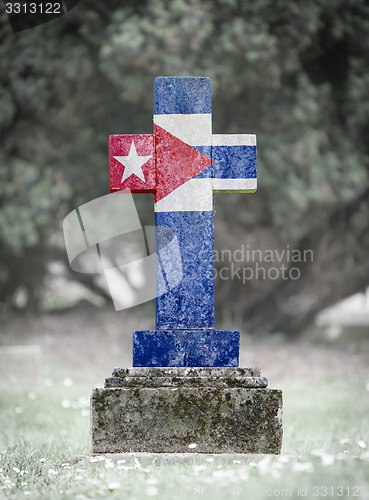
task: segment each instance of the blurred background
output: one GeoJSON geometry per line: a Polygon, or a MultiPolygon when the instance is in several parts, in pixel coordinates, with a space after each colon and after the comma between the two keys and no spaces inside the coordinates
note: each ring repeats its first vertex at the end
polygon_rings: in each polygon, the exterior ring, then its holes
{"type": "MultiPolygon", "coordinates": [[[[93,342],[103,341],[106,357],[115,356],[130,366],[131,330],[154,326],[154,301],[117,313],[107,292],[95,276],[71,271],[63,243],[62,222],[65,216],[81,204],[109,193],[108,135],[120,133],[152,133],[152,82],[157,75],[209,76],[212,80],[214,133],[256,133],[258,141],[258,191],[254,194],[215,194],[215,227],[216,269],[247,269],[247,279],[216,279],[216,327],[238,329],[251,339],[267,335],[274,343],[307,335],[316,340],[336,341],[345,338],[361,350],[369,335],[369,300],[366,291],[369,281],[369,7],[364,0],[311,0],[304,2],[265,0],[247,2],[240,0],[81,0],[73,10],[57,20],[13,35],[4,11],[0,17],[0,316],[0,343],[3,347],[3,367],[13,345],[41,344],[52,353],[63,344],[59,354],[79,363],[82,343],[74,344],[78,335],[83,335],[85,356],[92,366],[101,354],[93,342]],[[257,266],[265,271],[257,274],[257,266]]],[[[153,199],[150,195],[136,197],[142,224],[153,224],[153,199]]],[[[37,360],[37,348],[29,355],[37,360]]]]}

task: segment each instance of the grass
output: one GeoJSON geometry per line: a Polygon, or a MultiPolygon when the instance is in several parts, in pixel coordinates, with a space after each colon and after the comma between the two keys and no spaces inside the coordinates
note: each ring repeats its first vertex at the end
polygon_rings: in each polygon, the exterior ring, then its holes
{"type": "Polygon", "coordinates": [[[74,455],[90,453],[88,405],[90,386],[48,387],[35,391],[7,390],[0,391],[0,498],[21,499],[25,498],[58,500],[63,499],[137,499],[154,497],[162,499],[190,498],[213,499],[286,497],[291,498],[369,498],[369,395],[365,380],[342,378],[330,378],[315,384],[297,381],[284,385],[284,444],[280,458],[259,457],[247,464],[239,463],[220,464],[216,458],[206,457],[194,464],[159,465],[140,463],[139,459],[131,463],[115,463],[107,458],[97,462],[90,460],[74,465],[69,461],[74,455]]]}

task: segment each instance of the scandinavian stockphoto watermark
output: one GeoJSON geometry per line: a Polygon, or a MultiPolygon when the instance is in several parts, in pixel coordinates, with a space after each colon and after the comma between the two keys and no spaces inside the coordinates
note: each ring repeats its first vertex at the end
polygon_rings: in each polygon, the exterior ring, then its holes
{"type": "Polygon", "coordinates": [[[86,203],[69,213],[62,222],[66,249],[71,268],[76,272],[94,274],[99,280],[99,284],[110,293],[116,310],[120,310],[149,301],[166,293],[179,285],[183,277],[183,267],[181,251],[177,236],[173,228],[161,226],[148,226],[142,227],[132,194],[128,190],[106,195],[86,203]]]}
{"type": "Polygon", "coordinates": [[[223,280],[241,280],[244,285],[247,281],[254,280],[297,280],[301,278],[301,263],[313,263],[314,258],[312,249],[303,249],[305,250],[291,248],[289,244],[282,248],[268,249],[259,249],[251,248],[249,244],[243,244],[235,250],[224,249],[222,250],[214,250],[214,260],[215,266],[214,273],[214,277],[223,280]]]}

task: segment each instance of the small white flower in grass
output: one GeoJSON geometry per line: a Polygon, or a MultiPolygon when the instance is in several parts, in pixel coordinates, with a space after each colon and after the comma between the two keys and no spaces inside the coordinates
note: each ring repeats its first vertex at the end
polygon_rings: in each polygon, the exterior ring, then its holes
{"type": "Polygon", "coordinates": [[[73,381],[72,379],[68,377],[63,380],[63,385],[66,387],[71,387],[73,385],[73,381]]]}
{"type": "Polygon", "coordinates": [[[27,485],[29,483],[27,482],[21,482],[21,486],[23,487],[27,485]]]}
{"type": "Polygon", "coordinates": [[[154,477],[150,477],[146,480],[147,484],[154,485],[158,483],[158,480],[154,477]]]}
{"type": "Polygon", "coordinates": [[[310,462],[300,463],[302,462],[297,462],[292,465],[292,469],[297,472],[314,472],[314,468],[312,463],[310,462]]]}
{"type": "Polygon", "coordinates": [[[146,489],[146,495],[149,496],[156,496],[158,494],[159,490],[154,486],[150,486],[150,487],[146,489]]]}
{"type": "Polygon", "coordinates": [[[357,443],[360,448],[364,449],[368,446],[367,445],[364,441],[360,440],[357,443]]]}
{"type": "Polygon", "coordinates": [[[10,487],[15,486],[15,482],[14,484],[8,477],[4,477],[6,478],[2,481],[4,481],[4,486],[5,484],[4,488],[6,487],[8,488],[12,488],[10,487]]]}
{"type": "Polygon", "coordinates": [[[208,457],[206,460],[206,462],[210,463],[214,462],[214,458],[212,457],[208,457]]]}
{"type": "Polygon", "coordinates": [[[321,456],[321,463],[324,467],[332,465],[335,461],[335,457],[333,455],[327,454],[325,454],[321,456]]]}
{"type": "Polygon", "coordinates": [[[36,400],[37,396],[38,395],[34,392],[29,392],[28,394],[28,398],[31,400],[36,400]]]}
{"type": "Polygon", "coordinates": [[[349,438],[341,438],[339,441],[339,443],[343,445],[344,444],[350,443],[349,442],[349,438]]]}
{"type": "Polygon", "coordinates": [[[80,397],[79,396],[78,401],[81,407],[88,407],[90,406],[90,402],[88,397],[80,397]]]}
{"type": "Polygon", "coordinates": [[[61,402],[61,406],[64,408],[69,408],[71,404],[69,400],[66,399],[61,402]]]}
{"type": "Polygon", "coordinates": [[[247,481],[249,478],[249,472],[247,467],[244,466],[238,470],[238,478],[243,481],[247,481]]]}
{"type": "Polygon", "coordinates": [[[59,473],[54,469],[49,469],[48,472],[49,477],[54,477],[59,473]]]}
{"type": "Polygon", "coordinates": [[[92,457],[90,460],[91,463],[95,463],[100,461],[99,458],[95,457],[92,457]]]}
{"type": "Polygon", "coordinates": [[[282,455],[278,456],[278,462],[283,463],[289,463],[290,459],[290,457],[285,455],[282,455]]]}
{"type": "Polygon", "coordinates": [[[106,461],[105,466],[105,468],[114,468],[114,463],[110,461],[106,461]]]}
{"type": "Polygon", "coordinates": [[[196,443],[192,443],[188,445],[188,448],[190,449],[194,449],[198,446],[197,445],[196,443]]]}
{"type": "Polygon", "coordinates": [[[22,408],[18,406],[19,407],[16,407],[14,411],[15,411],[16,414],[21,414],[23,410],[22,409],[22,408]]]}
{"type": "Polygon", "coordinates": [[[317,456],[321,456],[325,454],[325,450],[321,449],[316,449],[311,452],[311,455],[317,456]]]}
{"type": "Polygon", "coordinates": [[[233,460],[233,464],[239,464],[242,462],[239,460],[233,460]]]}
{"type": "Polygon", "coordinates": [[[198,472],[199,471],[207,470],[207,465],[203,464],[198,464],[193,465],[193,470],[198,472]]]}
{"type": "Polygon", "coordinates": [[[345,460],[347,459],[347,455],[344,453],[337,453],[339,454],[335,455],[335,459],[339,461],[341,460],[345,460]]]}
{"type": "Polygon", "coordinates": [[[216,470],[212,472],[212,477],[215,478],[223,478],[224,476],[225,471],[221,470],[216,470]]]}
{"type": "Polygon", "coordinates": [[[273,478],[276,479],[280,478],[281,476],[281,472],[279,470],[275,469],[271,469],[270,473],[273,478]]]}
{"type": "Polygon", "coordinates": [[[274,463],[273,461],[272,467],[275,469],[281,470],[283,467],[284,466],[283,463],[276,461],[274,463]]]}
{"type": "Polygon", "coordinates": [[[41,463],[43,463],[47,460],[44,458],[43,458],[39,459],[40,464],[41,463]]]}
{"type": "Polygon", "coordinates": [[[237,481],[237,477],[236,470],[234,469],[224,469],[220,470],[216,470],[212,472],[212,477],[216,479],[226,480],[230,482],[234,482],[237,481]]]}
{"type": "Polygon", "coordinates": [[[13,471],[17,472],[15,473],[20,473],[21,472],[19,468],[15,467],[13,467],[13,471]]]}
{"type": "Polygon", "coordinates": [[[257,467],[260,473],[263,474],[267,473],[269,470],[272,458],[268,456],[264,456],[257,464],[257,467]]]}
{"type": "Polygon", "coordinates": [[[26,490],[22,493],[27,496],[32,494],[31,493],[31,492],[27,490],[26,490]]]}
{"type": "Polygon", "coordinates": [[[108,483],[108,487],[109,491],[113,491],[120,488],[121,486],[119,482],[115,481],[108,483]]]}
{"type": "Polygon", "coordinates": [[[117,461],[117,464],[121,464],[126,463],[126,460],[125,459],[121,459],[117,461]]]}

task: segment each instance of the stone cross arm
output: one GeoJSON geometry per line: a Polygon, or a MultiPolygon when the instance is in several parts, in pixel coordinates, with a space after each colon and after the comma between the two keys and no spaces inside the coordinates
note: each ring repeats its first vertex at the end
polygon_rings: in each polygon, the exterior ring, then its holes
{"type": "Polygon", "coordinates": [[[155,211],[196,210],[212,210],[212,202],[211,191],[255,192],[257,187],[256,170],[256,136],[252,134],[212,134],[211,95],[210,78],[184,77],[157,77],[154,84],[154,134],[127,135],[111,135],[109,144],[110,166],[110,192],[129,188],[132,192],[149,192],[155,194],[155,211]]]}

